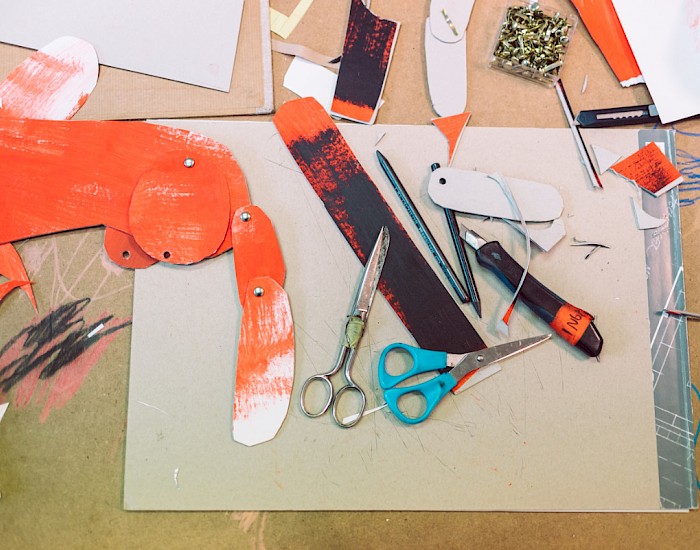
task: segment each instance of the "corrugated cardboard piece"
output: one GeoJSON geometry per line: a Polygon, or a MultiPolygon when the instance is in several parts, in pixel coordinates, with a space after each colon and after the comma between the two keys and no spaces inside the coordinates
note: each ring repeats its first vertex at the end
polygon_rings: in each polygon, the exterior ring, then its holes
{"type": "MultiPolygon", "coordinates": [[[[288,270],[286,283],[295,323],[297,357],[291,407],[281,430],[272,441],[251,449],[231,441],[230,415],[235,364],[235,329],[240,320],[232,258],[227,255],[189,267],[155,266],[136,273],[125,472],[124,505],[126,509],[237,510],[588,510],[659,509],[659,496],[643,234],[636,229],[632,215],[622,216],[635,189],[607,173],[605,194],[588,188],[568,129],[466,129],[454,166],[473,164],[486,172],[494,170],[556,185],[565,197],[567,230],[571,236],[606,242],[612,248],[584,260],[581,250],[563,242],[550,253],[536,255],[529,269],[572,302],[599,316],[595,322],[606,340],[600,362],[584,358],[559,338],[502,363],[502,371],[471,389],[443,401],[428,420],[416,427],[400,423],[385,409],[361,420],[356,427],[343,431],[325,417],[310,420],[299,410],[299,387],[309,375],[327,370],[333,364],[348,303],[362,267],[269,123],[177,121],[228,145],[245,173],[253,202],[266,210],[276,228],[288,270]],[[552,159],[547,163],[526,162],[538,156],[552,159]]],[[[431,257],[376,162],[374,142],[386,131],[378,147],[392,159],[411,197],[423,197],[431,162],[446,162],[445,140],[433,126],[338,126],[429,262],[431,257]]],[[[353,369],[353,376],[368,394],[368,409],[383,403],[375,372],[379,353],[391,341],[414,343],[384,298],[376,298],[353,369]]],[[[484,307],[484,320],[468,315],[489,345],[502,341],[494,327],[509,293],[492,275],[481,268],[474,271],[484,307]]],[[[507,226],[474,222],[481,235],[498,238],[517,260],[524,256],[522,238],[507,226]]],[[[511,324],[511,339],[532,336],[552,330],[520,305],[511,324]]],[[[421,198],[421,213],[444,250],[451,250],[442,209],[421,198]]],[[[605,130],[594,135],[597,143],[626,152],[637,148],[637,131],[605,130]]]]}
{"type": "MultiPolygon", "coordinates": [[[[247,0],[244,5],[237,51],[230,91],[227,93],[108,67],[101,66],[98,84],[90,98],[74,119],[139,119],[157,117],[168,118],[179,117],[199,117],[270,113],[273,109],[272,76],[269,23],[269,0],[247,0]]],[[[0,79],[31,54],[31,50],[0,44],[0,79]]]]}

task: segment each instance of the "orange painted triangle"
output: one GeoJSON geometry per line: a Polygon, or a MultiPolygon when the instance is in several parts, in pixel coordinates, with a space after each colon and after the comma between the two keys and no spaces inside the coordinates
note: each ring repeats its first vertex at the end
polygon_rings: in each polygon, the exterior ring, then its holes
{"type": "Polygon", "coordinates": [[[443,117],[435,118],[430,121],[444,134],[448,141],[449,151],[449,165],[451,165],[454,153],[461,137],[464,129],[470,118],[472,112],[468,112],[443,117]]]}

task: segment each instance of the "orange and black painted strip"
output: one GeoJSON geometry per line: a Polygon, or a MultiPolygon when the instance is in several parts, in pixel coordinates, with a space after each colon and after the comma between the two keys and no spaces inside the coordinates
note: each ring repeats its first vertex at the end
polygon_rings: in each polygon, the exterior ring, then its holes
{"type": "Polygon", "coordinates": [[[360,0],[352,0],[340,67],[334,97],[331,108],[333,113],[346,118],[367,123],[372,121],[382,93],[399,27],[397,22],[377,17],[368,10],[360,0]]]}
{"type": "Polygon", "coordinates": [[[461,353],[483,349],[485,344],[424,258],[373,182],[363,168],[329,116],[313,98],[305,98],[284,103],[273,120],[283,140],[300,168],[346,239],[362,262],[366,262],[381,227],[386,225],[391,236],[391,243],[379,286],[380,290],[421,348],[461,353]]]}

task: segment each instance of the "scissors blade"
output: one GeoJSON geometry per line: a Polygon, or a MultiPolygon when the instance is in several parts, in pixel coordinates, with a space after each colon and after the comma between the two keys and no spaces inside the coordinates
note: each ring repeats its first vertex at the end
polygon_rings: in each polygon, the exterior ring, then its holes
{"type": "Polygon", "coordinates": [[[458,383],[465,376],[471,372],[527,350],[551,338],[551,334],[547,334],[538,336],[514,341],[498,345],[474,352],[466,353],[462,359],[449,373],[458,383]]]}
{"type": "Polygon", "coordinates": [[[371,307],[387,254],[389,243],[389,232],[387,227],[383,226],[380,231],[372,251],[365,265],[364,271],[353,307],[353,311],[352,315],[356,315],[365,320],[371,307]]]}

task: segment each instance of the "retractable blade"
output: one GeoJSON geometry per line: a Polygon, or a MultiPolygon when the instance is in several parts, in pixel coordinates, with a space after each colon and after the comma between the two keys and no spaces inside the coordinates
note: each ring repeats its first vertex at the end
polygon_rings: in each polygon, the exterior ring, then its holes
{"type": "MultiPolygon", "coordinates": [[[[519,293],[519,298],[538,316],[550,325],[554,331],[570,344],[578,348],[591,357],[597,357],[602,350],[603,339],[593,322],[593,316],[582,309],[574,306],[550,290],[528,273],[519,293]]],[[[474,231],[460,224],[460,235],[465,242],[475,250],[478,263],[495,273],[511,291],[515,289],[523,275],[523,269],[503,248],[496,240],[488,242],[474,231]]]]}

